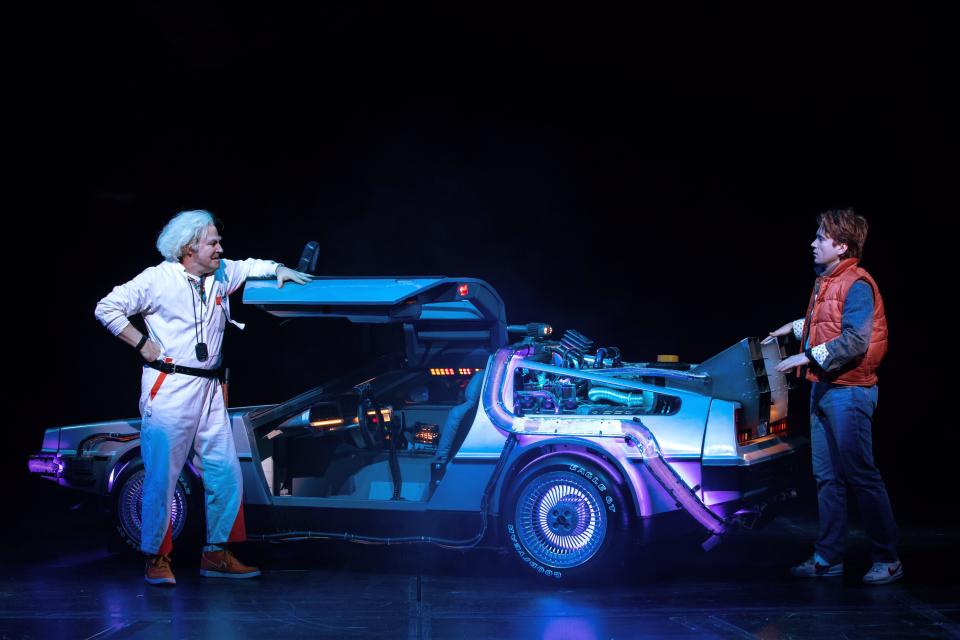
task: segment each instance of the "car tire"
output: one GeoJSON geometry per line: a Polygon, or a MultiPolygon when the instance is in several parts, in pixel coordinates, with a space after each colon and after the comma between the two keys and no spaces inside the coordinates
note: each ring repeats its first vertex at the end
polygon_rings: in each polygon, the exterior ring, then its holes
{"type": "Polygon", "coordinates": [[[566,580],[620,572],[627,555],[626,545],[630,520],[623,491],[598,465],[586,460],[565,457],[557,460],[548,460],[524,471],[515,483],[506,500],[502,521],[507,547],[528,569],[545,578],[566,580]]]}
{"type": "MultiPolygon", "coordinates": [[[[116,547],[122,550],[140,551],[141,529],[142,493],[145,474],[142,459],[127,463],[115,483],[112,495],[112,525],[116,547]]],[[[185,474],[181,473],[174,493],[172,519],[172,538],[175,549],[196,549],[202,544],[200,533],[202,529],[203,506],[202,493],[199,489],[199,483],[195,483],[185,474]]]]}

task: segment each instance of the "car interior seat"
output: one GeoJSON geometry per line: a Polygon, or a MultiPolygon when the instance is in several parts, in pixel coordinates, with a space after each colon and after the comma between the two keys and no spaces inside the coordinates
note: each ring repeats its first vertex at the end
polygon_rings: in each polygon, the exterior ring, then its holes
{"type": "Polygon", "coordinates": [[[451,409],[446,418],[440,432],[439,442],[436,454],[438,462],[447,462],[453,448],[463,438],[458,438],[459,435],[465,435],[465,431],[478,406],[483,379],[483,371],[479,371],[473,375],[466,387],[464,401],[451,409]]]}

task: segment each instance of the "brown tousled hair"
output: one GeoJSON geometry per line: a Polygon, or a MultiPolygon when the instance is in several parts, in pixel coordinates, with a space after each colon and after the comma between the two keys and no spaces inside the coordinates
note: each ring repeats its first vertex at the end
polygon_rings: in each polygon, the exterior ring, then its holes
{"type": "Polygon", "coordinates": [[[826,236],[833,240],[837,244],[846,244],[848,248],[843,257],[861,259],[868,230],[868,221],[861,215],[856,213],[852,207],[844,209],[829,210],[819,215],[817,221],[822,226],[826,236]]]}

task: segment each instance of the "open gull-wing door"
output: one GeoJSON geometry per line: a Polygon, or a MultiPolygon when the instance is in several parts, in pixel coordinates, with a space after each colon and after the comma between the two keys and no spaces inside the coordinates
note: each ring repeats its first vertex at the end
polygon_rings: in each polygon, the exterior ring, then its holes
{"type": "Polygon", "coordinates": [[[344,317],[355,323],[385,324],[400,323],[404,329],[406,353],[411,365],[420,367],[433,366],[449,366],[484,367],[489,355],[506,344],[507,337],[504,305],[499,295],[487,282],[473,278],[433,277],[319,277],[305,285],[288,284],[278,289],[275,279],[247,281],[242,301],[283,318],[318,317],[344,317]]]}

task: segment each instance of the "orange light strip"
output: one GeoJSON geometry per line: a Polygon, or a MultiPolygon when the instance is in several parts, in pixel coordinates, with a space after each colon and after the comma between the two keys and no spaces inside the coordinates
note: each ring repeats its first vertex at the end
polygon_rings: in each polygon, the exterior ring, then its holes
{"type": "Polygon", "coordinates": [[[318,427],[335,426],[343,424],[343,419],[339,418],[331,419],[315,421],[311,421],[310,424],[311,427],[318,427]]]}

